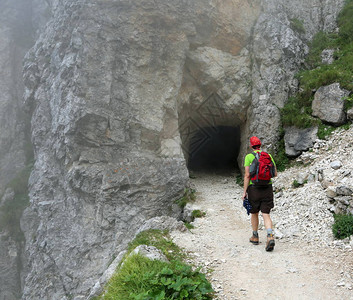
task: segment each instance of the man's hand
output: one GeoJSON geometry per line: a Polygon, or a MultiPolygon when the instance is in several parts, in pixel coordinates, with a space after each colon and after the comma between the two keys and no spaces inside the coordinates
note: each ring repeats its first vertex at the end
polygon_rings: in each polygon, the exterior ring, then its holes
{"type": "Polygon", "coordinates": [[[250,181],[250,167],[248,166],[245,167],[244,181],[243,196],[243,200],[247,195],[247,191],[250,181]]]}

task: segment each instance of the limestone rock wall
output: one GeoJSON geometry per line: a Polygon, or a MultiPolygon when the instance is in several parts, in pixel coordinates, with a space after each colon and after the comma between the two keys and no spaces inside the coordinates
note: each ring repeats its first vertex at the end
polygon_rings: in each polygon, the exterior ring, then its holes
{"type": "MultiPolygon", "coordinates": [[[[254,28],[251,50],[252,60],[252,104],[247,115],[248,125],[248,134],[255,134],[262,138],[266,147],[274,149],[279,136],[278,130],[280,123],[279,108],[283,107],[288,98],[297,91],[298,85],[294,75],[302,64],[309,49],[307,44],[318,31],[333,31],[337,28],[336,18],[344,3],[340,0],[334,1],[304,1],[300,0],[290,1],[282,1],[264,0],[262,3],[263,9],[254,28]],[[293,24],[299,21],[303,26],[304,31],[297,30],[293,24]]],[[[247,147],[245,139],[248,135],[243,135],[244,141],[241,147],[247,147]]]]}
{"type": "MultiPolygon", "coordinates": [[[[147,220],[160,216],[180,216],[180,210],[174,203],[183,193],[188,181],[187,158],[198,149],[191,142],[192,136],[200,130],[208,137],[207,130],[222,126],[236,126],[240,128],[242,141],[239,162],[240,167],[248,145],[248,136],[255,134],[262,138],[266,147],[274,149],[279,133],[279,109],[297,89],[297,82],[293,77],[308,51],[308,42],[318,30],[335,30],[335,18],[343,4],[343,0],[306,1],[242,0],[185,0],[167,1],[89,0],[75,1],[15,0],[32,5],[27,11],[35,45],[25,56],[29,46],[22,47],[15,67],[9,63],[14,54],[11,37],[4,29],[0,33],[6,43],[2,44],[0,59],[5,80],[0,83],[3,94],[0,99],[2,128],[14,128],[0,132],[0,161],[2,169],[0,180],[6,181],[3,171],[6,162],[14,160],[20,170],[24,165],[24,126],[15,113],[26,111],[31,114],[31,139],[34,150],[35,165],[29,181],[30,203],[20,222],[27,242],[23,253],[26,263],[22,271],[23,285],[23,299],[86,299],[111,262],[126,246],[128,242],[147,220]],[[292,23],[296,18],[304,24],[305,32],[295,31],[292,23]],[[24,109],[12,108],[14,103],[25,102],[24,109]],[[25,55],[23,70],[20,62],[25,55]],[[24,86],[21,77],[22,71],[24,75],[24,86]]],[[[4,1],[0,4],[7,9],[13,1],[4,1]]],[[[6,19],[9,14],[3,9],[1,17],[6,19]]]]}
{"type": "Polygon", "coordinates": [[[24,299],[48,299],[85,298],[98,279],[108,267],[113,257],[123,250],[140,226],[147,220],[156,216],[169,215],[177,217],[180,212],[173,202],[182,196],[188,176],[184,160],[180,152],[175,150],[169,141],[177,140],[177,118],[174,98],[180,86],[185,49],[189,47],[183,27],[188,16],[182,5],[182,1],[173,3],[142,1],[101,1],[79,2],[63,1],[57,2],[52,19],[32,50],[28,55],[25,62],[26,104],[33,111],[32,124],[32,134],[36,163],[30,179],[31,206],[26,210],[22,225],[26,238],[26,254],[29,258],[29,272],[25,280],[24,299]]]}
{"type": "MultiPolygon", "coordinates": [[[[174,203],[183,193],[188,178],[179,129],[179,104],[177,100],[184,78],[187,56],[192,61],[193,54],[205,50],[205,56],[217,54],[231,74],[239,72],[242,65],[249,65],[246,55],[238,56],[250,37],[250,29],[259,10],[254,13],[250,23],[245,23],[245,16],[233,9],[231,14],[227,9],[234,3],[229,1],[227,8],[222,1],[212,3],[177,1],[172,2],[158,1],[101,1],[79,2],[64,1],[54,3],[52,19],[25,60],[26,107],[32,112],[32,141],[34,146],[36,163],[30,179],[31,206],[26,210],[22,224],[26,239],[26,255],[29,259],[29,272],[26,278],[23,298],[39,298],[86,297],[93,286],[109,265],[112,258],[125,248],[128,241],[145,221],[156,216],[165,215],[178,216],[180,212],[174,203]],[[235,16],[243,22],[237,28],[235,16]],[[231,63],[238,61],[238,66],[231,68],[231,63]],[[241,26],[244,32],[236,32],[241,26]]],[[[230,99],[236,84],[232,82],[224,91],[230,99]]],[[[204,67],[197,67],[206,75],[210,66],[208,61],[204,67]]],[[[243,12],[250,12],[251,4],[247,3],[243,12]]],[[[218,84],[221,88],[225,73],[218,84]]]]}

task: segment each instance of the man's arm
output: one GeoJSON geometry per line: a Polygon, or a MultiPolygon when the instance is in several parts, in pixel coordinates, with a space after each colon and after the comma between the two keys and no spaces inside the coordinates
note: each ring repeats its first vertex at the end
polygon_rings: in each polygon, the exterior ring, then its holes
{"type": "Polygon", "coordinates": [[[277,175],[277,169],[276,164],[271,154],[270,155],[272,162],[273,163],[275,168],[275,172],[274,177],[277,177],[278,173],[277,175]]]}
{"type": "Polygon", "coordinates": [[[245,167],[244,182],[243,199],[246,197],[247,193],[247,189],[249,185],[250,181],[250,167],[248,166],[245,167]]]}

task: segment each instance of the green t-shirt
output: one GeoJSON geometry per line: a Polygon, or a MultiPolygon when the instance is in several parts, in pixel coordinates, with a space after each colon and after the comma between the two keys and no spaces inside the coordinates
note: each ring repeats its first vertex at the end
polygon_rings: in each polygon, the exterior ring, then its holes
{"type": "MultiPolygon", "coordinates": [[[[245,158],[244,167],[250,166],[253,161],[255,158],[255,156],[251,153],[249,154],[247,154],[245,158]]],[[[276,166],[275,162],[272,156],[271,155],[270,153],[269,155],[274,165],[275,166],[276,166]]],[[[259,152],[263,152],[260,150],[255,150],[253,152],[257,153],[259,152]]],[[[253,184],[251,180],[250,181],[249,185],[253,184]]],[[[272,184],[272,178],[270,182],[269,184],[272,184]]]]}

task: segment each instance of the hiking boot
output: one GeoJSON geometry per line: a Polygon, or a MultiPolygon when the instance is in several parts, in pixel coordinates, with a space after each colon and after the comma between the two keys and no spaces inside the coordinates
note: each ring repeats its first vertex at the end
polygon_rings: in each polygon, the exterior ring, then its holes
{"type": "Polygon", "coordinates": [[[259,244],[259,237],[254,235],[252,235],[252,236],[249,240],[252,244],[257,245],[259,244]]]}
{"type": "Polygon", "coordinates": [[[265,249],[267,251],[273,251],[275,244],[274,236],[272,234],[269,236],[267,236],[267,241],[265,249]]]}

